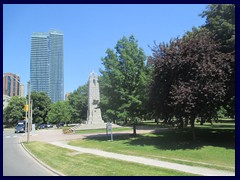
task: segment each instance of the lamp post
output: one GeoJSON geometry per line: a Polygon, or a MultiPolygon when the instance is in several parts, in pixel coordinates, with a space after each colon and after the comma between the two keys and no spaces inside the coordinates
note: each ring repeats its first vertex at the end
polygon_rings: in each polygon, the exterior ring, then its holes
{"type": "Polygon", "coordinates": [[[30,130],[31,118],[31,99],[30,101],[31,94],[30,85],[30,81],[28,81],[28,106],[29,104],[28,112],[28,116],[27,131],[27,144],[29,141],[30,130]]]}
{"type": "Polygon", "coordinates": [[[28,109],[27,100],[26,98],[26,103],[24,107],[25,115],[25,130],[27,130],[27,115],[28,109]]]}

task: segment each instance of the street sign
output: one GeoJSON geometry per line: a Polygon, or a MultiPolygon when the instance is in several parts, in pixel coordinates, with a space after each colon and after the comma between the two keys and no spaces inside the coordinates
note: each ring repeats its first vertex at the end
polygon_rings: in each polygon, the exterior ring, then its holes
{"type": "Polygon", "coordinates": [[[108,130],[112,130],[112,124],[108,122],[106,125],[108,130]]]}
{"type": "Polygon", "coordinates": [[[112,127],[112,125],[109,121],[106,125],[106,135],[108,140],[108,130],[110,130],[111,134],[111,141],[113,141],[112,127]]]}

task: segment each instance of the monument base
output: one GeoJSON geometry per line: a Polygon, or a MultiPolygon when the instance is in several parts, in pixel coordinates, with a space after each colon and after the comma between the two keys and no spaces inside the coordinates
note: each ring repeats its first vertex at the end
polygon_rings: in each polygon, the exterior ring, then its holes
{"type": "MultiPolygon", "coordinates": [[[[73,130],[81,130],[96,129],[106,129],[106,124],[108,123],[95,123],[93,124],[82,124],[75,129],[73,130]]],[[[113,129],[114,128],[121,127],[121,126],[114,124],[112,124],[113,129]]]]}
{"type": "Polygon", "coordinates": [[[104,124],[104,121],[101,119],[97,119],[96,121],[96,118],[93,122],[93,120],[89,120],[85,123],[88,124],[104,124]]]}

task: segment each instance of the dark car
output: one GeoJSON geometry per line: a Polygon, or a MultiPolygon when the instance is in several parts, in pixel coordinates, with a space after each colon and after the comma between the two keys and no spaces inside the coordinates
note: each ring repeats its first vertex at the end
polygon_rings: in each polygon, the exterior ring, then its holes
{"type": "Polygon", "coordinates": [[[47,128],[47,125],[45,124],[41,124],[39,127],[39,129],[43,129],[47,128]]]}
{"type": "Polygon", "coordinates": [[[47,126],[47,128],[52,128],[54,126],[50,123],[48,123],[47,126]]]}
{"type": "Polygon", "coordinates": [[[35,126],[36,131],[38,128],[39,130],[40,125],[41,124],[36,123],[35,126]]]}
{"type": "Polygon", "coordinates": [[[58,128],[65,125],[63,124],[65,123],[61,122],[56,125],[57,127],[58,128]]]}
{"type": "Polygon", "coordinates": [[[24,134],[25,130],[25,125],[23,124],[18,124],[15,128],[15,133],[19,133],[23,132],[24,134]]]}

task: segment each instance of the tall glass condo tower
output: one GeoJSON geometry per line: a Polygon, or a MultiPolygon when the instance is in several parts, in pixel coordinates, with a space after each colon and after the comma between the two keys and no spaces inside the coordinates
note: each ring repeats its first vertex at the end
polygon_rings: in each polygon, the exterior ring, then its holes
{"type": "Polygon", "coordinates": [[[60,100],[64,100],[64,70],[63,47],[63,33],[55,30],[51,30],[50,32],[46,33],[33,33],[31,36],[31,50],[30,69],[30,73],[31,91],[40,92],[45,92],[50,98],[52,102],[56,102],[60,100]]]}

